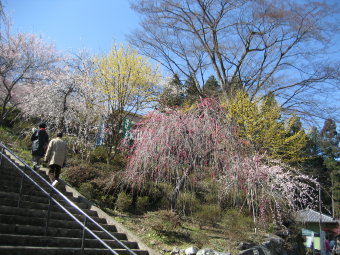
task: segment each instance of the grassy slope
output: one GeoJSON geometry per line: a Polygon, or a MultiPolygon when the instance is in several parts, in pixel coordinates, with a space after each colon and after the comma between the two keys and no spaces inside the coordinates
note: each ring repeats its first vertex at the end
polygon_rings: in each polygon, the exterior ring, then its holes
{"type": "MultiPolygon", "coordinates": [[[[225,213],[224,221],[220,224],[213,224],[214,226],[199,227],[199,225],[189,220],[182,219],[178,227],[173,227],[167,228],[163,226],[169,223],[169,222],[162,222],[162,217],[159,216],[161,212],[152,212],[142,215],[118,212],[110,208],[103,208],[107,211],[112,214],[117,221],[120,222],[137,235],[148,245],[158,251],[164,250],[171,250],[175,247],[184,248],[194,245],[200,248],[211,248],[220,251],[228,251],[237,254],[237,245],[242,241],[246,241],[258,243],[262,241],[266,234],[262,232],[254,233],[249,223],[249,218],[243,218],[235,211],[230,211],[230,213],[225,213]]],[[[0,127],[0,141],[10,148],[26,161],[30,163],[31,159],[29,134],[30,130],[28,127],[22,129],[22,127],[10,128],[6,128],[0,127]],[[27,130],[25,133],[19,130],[27,130]]]]}

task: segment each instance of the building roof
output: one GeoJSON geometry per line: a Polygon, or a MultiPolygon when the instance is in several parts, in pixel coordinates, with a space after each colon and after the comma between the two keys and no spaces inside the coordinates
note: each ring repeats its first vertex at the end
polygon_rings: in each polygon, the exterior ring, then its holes
{"type": "MultiPolygon", "coordinates": [[[[305,210],[298,211],[296,214],[296,220],[305,223],[319,223],[320,221],[320,213],[311,209],[303,209],[305,210]]],[[[324,223],[338,223],[338,221],[332,217],[328,215],[324,214],[321,214],[321,222],[324,223]]]]}

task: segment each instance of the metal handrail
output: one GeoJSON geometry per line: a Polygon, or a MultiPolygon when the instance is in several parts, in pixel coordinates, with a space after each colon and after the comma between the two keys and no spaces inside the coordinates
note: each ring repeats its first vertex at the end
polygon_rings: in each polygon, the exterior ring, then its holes
{"type": "Polygon", "coordinates": [[[118,253],[111,248],[106,242],[99,237],[90,229],[86,226],[86,222],[89,220],[102,231],[103,231],[123,248],[133,255],[138,255],[128,247],[104,228],[87,214],[80,208],[70,200],[63,194],[53,186],[39,174],[35,171],[23,160],[12,151],[4,145],[5,144],[0,143],[0,165],[1,167],[3,158],[7,159],[9,163],[13,165],[17,170],[22,173],[23,177],[25,177],[29,180],[47,196],[51,200],[57,205],[75,221],[83,227],[82,245],[81,249],[82,249],[81,255],[83,253],[85,236],[85,230],[88,232],[104,246],[112,252],[113,254],[118,255],[118,253]],[[18,166],[5,154],[5,150],[7,151],[23,164],[25,168],[29,170],[52,189],[56,194],[63,198],[64,201],[68,202],[69,205],[75,209],[82,215],[85,217],[84,224],[78,219],[66,208],[50,195],[53,194],[48,192],[29,176],[18,166]]]}

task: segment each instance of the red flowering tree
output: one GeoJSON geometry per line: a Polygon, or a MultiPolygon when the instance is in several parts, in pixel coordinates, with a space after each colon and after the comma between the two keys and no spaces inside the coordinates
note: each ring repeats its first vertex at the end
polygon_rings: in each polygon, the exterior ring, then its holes
{"type": "Polygon", "coordinates": [[[315,181],[286,169],[276,162],[265,162],[265,157],[252,152],[247,146],[247,142],[236,138],[237,128],[226,119],[226,115],[222,107],[213,99],[203,99],[200,104],[189,110],[175,110],[164,113],[153,112],[148,115],[143,122],[139,124],[135,131],[135,139],[133,144],[129,149],[131,153],[125,173],[125,180],[132,185],[141,186],[147,181],[166,182],[173,184],[173,191],[171,195],[172,206],[175,206],[177,196],[188,184],[192,185],[208,177],[213,178],[220,188],[220,196],[229,198],[231,203],[236,206],[241,206],[247,204],[255,219],[259,216],[270,213],[278,216],[284,207],[294,209],[300,206],[304,207],[315,201],[312,184],[316,184],[315,181]]]}

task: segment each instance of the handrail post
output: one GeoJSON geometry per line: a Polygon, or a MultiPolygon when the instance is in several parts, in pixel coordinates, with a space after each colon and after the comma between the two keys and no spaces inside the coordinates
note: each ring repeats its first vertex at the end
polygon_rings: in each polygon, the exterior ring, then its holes
{"type": "Polygon", "coordinates": [[[87,217],[85,216],[83,229],[82,238],[81,251],[81,255],[83,255],[85,243],[85,232],[86,234],[85,230],[87,221],[87,217]]]}
{"type": "Polygon", "coordinates": [[[22,173],[22,177],[20,182],[20,186],[19,195],[17,207],[19,208],[20,206],[22,195],[23,186],[24,178],[24,173],[22,173]]]}
{"type": "Polygon", "coordinates": [[[3,155],[5,152],[5,148],[3,147],[1,147],[0,160],[0,168],[2,165],[3,159],[3,155]]]}
{"type": "Polygon", "coordinates": [[[51,198],[52,194],[50,194],[49,199],[48,209],[47,214],[45,228],[45,234],[47,237],[48,232],[48,228],[50,216],[51,206],[51,198]]]}
{"type": "Polygon", "coordinates": [[[92,222],[96,226],[107,234],[113,240],[117,241],[120,246],[133,255],[138,255],[134,252],[122,242],[113,235],[90,217],[80,208],[70,200],[66,196],[56,189],[52,188],[49,192],[38,183],[32,178],[34,177],[41,181],[49,187],[52,185],[35,171],[13,152],[0,142],[0,153],[2,153],[2,160],[6,159],[5,160],[18,171],[22,174],[21,182],[20,187],[20,193],[18,201],[18,205],[19,207],[22,199],[23,187],[25,179],[26,179],[36,187],[44,194],[49,198],[49,205],[46,218],[45,234],[48,235],[48,230],[50,218],[52,204],[56,205],[60,208],[76,222],[83,227],[82,242],[81,254],[84,254],[85,244],[86,238],[85,234],[88,232],[113,254],[118,255],[116,251],[111,248],[109,244],[97,235],[90,229],[86,225],[88,221],[92,222]],[[64,199],[69,204],[79,213],[85,217],[83,223],[57,200],[53,196],[54,193],[64,199]],[[2,148],[10,154],[14,156],[14,158],[20,161],[24,166],[19,165],[9,156],[1,152],[2,148]],[[29,175],[31,173],[33,177],[29,175]]]}

